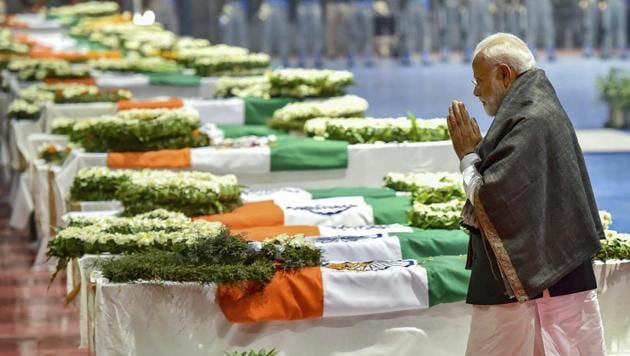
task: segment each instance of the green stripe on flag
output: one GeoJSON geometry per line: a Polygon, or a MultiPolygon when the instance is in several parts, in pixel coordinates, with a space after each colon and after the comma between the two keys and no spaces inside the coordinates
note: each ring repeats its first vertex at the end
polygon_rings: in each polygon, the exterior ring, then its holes
{"type": "Polygon", "coordinates": [[[340,169],[347,168],[348,158],[348,143],[344,141],[324,140],[324,141],[307,138],[300,138],[286,136],[279,137],[277,143],[271,147],[271,171],[321,170],[328,169],[340,169]]]}
{"type": "Polygon", "coordinates": [[[96,42],[90,41],[87,37],[81,36],[70,35],[70,38],[74,39],[76,44],[75,47],[80,48],[86,48],[89,50],[109,50],[109,48],[108,47],[96,42]]]}
{"type": "Polygon", "coordinates": [[[187,75],[179,73],[150,73],[152,74],[147,74],[151,85],[178,86],[196,87],[200,86],[201,78],[197,76],[193,75],[187,75]]]}
{"type": "Polygon", "coordinates": [[[252,125],[266,125],[267,120],[272,117],[274,112],[279,109],[290,103],[297,101],[295,98],[273,98],[269,99],[250,97],[244,98],[245,106],[245,124],[252,125]]]}
{"type": "Polygon", "coordinates": [[[354,196],[361,196],[365,198],[383,198],[394,197],[396,193],[394,190],[387,188],[380,188],[358,187],[349,187],[347,188],[339,188],[317,189],[308,190],[311,194],[313,199],[329,198],[333,197],[354,196]]]}
{"type": "Polygon", "coordinates": [[[374,220],[375,224],[408,224],[407,212],[410,208],[411,204],[409,196],[391,196],[393,197],[381,198],[367,198],[365,199],[368,204],[372,206],[374,214],[374,220]]]}
{"type": "Polygon", "coordinates": [[[462,230],[429,230],[414,228],[412,233],[398,233],[392,234],[399,237],[403,259],[418,259],[432,256],[451,255],[459,255],[466,254],[469,238],[467,233],[462,230]]]}
{"type": "Polygon", "coordinates": [[[465,300],[467,294],[470,275],[470,271],[465,269],[466,256],[439,256],[437,257],[430,257],[418,260],[419,264],[427,270],[429,290],[429,303],[431,307],[439,304],[456,302],[465,300]]]}
{"type": "Polygon", "coordinates": [[[269,135],[284,136],[288,135],[283,131],[277,130],[272,129],[265,125],[247,125],[225,124],[218,124],[217,127],[224,132],[224,138],[237,138],[245,136],[267,136],[269,135]]]}

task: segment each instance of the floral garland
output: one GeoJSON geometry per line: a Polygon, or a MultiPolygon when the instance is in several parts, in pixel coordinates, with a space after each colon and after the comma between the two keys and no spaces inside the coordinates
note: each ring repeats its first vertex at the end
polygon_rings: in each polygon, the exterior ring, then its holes
{"type": "Polygon", "coordinates": [[[107,218],[82,218],[70,220],[69,226],[59,231],[54,238],[48,242],[47,256],[59,258],[58,271],[65,267],[69,259],[81,257],[86,254],[100,254],[109,253],[114,254],[129,253],[153,249],[176,251],[185,251],[201,241],[214,238],[228,234],[226,227],[221,223],[204,221],[193,221],[182,214],[161,210],[157,210],[149,213],[130,218],[111,217],[107,218]]]}
{"type": "Polygon", "coordinates": [[[129,170],[111,170],[105,167],[89,167],[79,171],[73,182],[71,189],[71,201],[89,201],[120,200],[125,208],[125,215],[132,215],[142,213],[156,209],[164,209],[180,212],[190,216],[206,215],[227,212],[241,205],[240,197],[241,189],[235,175],[216,176],[206,172],[186,171],[170,171],[148,170],[137,171],[129,170]]]}
{"type": "Polygon", "coordinates": [[[116,59],[105,59],[93,60],[88,63],[91,68],[103,71],[130,72],[161,73],[177,72],[181,70],[181,67],[174,61],[158,57],[151,57],[147,58],[137,57],[130,57],[132,58],[116,59]]]}
{"type": "Polygon", "coordinates": [[[16,59],[9,62],[7,69],[12,72],[17,72],[18,79],[22,81],[40,81],[49,78],[69,79],[72,78],[86,78],[91,76],[89,67],[85,66],[72,66],[68,61],[56,59],[16,59]]]}
{"type": "Polygon", "coordinates": [[[287,270],[311,266],[319,266],[321,262],[321,250],[312,245],[285,243],[277,241],[253,244],[234,236],[223,235],[216,238],[203,240],[183,252],[152,251],[125,256],[105,261],[101,267],[104,276],[115,283],[126,283],[140,281],[163,282],[167,281],[182,282],[195,282],[203,284],[213,283],[234,285],[247,291],[258,290],[271,281],[276,270],[281,269],[287,270]]]}
{"type": "Polygon", "coordinates": [[[353,83],[353,73],[346,71],[323,70],[311,69],[280,69],[266,73],[271,85],[271,96],[283,96],[304,98],[309,97],[329,97],[345,95],[345,88],[353,83]]]}
{"type": "Polygon", "coordinates": [[[70,199],[73,201],[99,201],[114,200],[116,196],[116,192],[121,184],[128,179],[130,175],[137,174],[136,171],[128,170],[111,170],[106,167],[89,167],[80,170],[74,179],[70,191],[70,199]]]}
{"type": "Polygon", "coordinates": [[[271,84],[266,76],[255,76],[251,77],[221,77],[217,83],[217,88],[214,94],[215,96],[220,98],[229,97],[251,97],[270,98],[271,84]]]}
{"type": "Polygon", "coordinates": [[[9,105],[7,115],[9,118],[16,119],[21,120],[19,119],[35,120],[39,119],[43,107],[41,103],[32,103],[25,100],[18,99],[15,100],[9,105]]]}
{"type": "Polygon", "coordinates": [[[38,153],[38,157],[48,163],[56,165],[62,165],[73,149],[73,145],[71,144],[63,145],[50,143],[48,144],[44,144],[39,147],[37,151],[38,153]]]}
{"type": "Polygon", "coordinates": [[[217,176],[204,172],[178,172],[162,171],[158,172],[147,170],[137,174],[131,174],[127,180],[122,182],[115,194],[116,198],[121,201],[125,208],[125,215],[133,215],[159,208],[181,212],[189,216],[208,215],[229,212],[242,204],[240,198],[240,187],[234,175],[217,176]]]}
{"type": "Polygon", "coordinates": [[[48,15],[52,17],[93,17],[110,15],[119,12],[119,6],[116,2],[110,1],[103,1],[99,2],[91,2],[79,3],[71,5],[53,7],[48,10],[48,15]]]}
{"type": "Polygon", "coordinates": [[[465,202],[461,200],[453,200],[445,203],[423,204],[418,202],[414,202],[411,210],[408,211],[408,216],[410,223],[410,225],[424,229],[457,229],[461,220],[461,212],[465,202]]]}
{"type": "Polygon", "coordinates": [[[352,144],[383,142],[418,142],[448,140],[449,134],[445,119],[430,119],[420,120],[404,118],[350,118],[344,119],[319,118],[308,120],[304,125],[304,130],[310,136],[321,137],[326,139],[347,141],[352,144]]]}
{"type": "Polygon", "coordinates": [[[353,76],[351,72],[343,71],[304,69],[280,69],[269,71],[263,76],[240,78],[223,77],[218,80],[215,96],[220,97],[259,97],[263,98],[278,97],[293,97],[298,98],[321,97],[332,97],[345,94],[345,88],[353,83],[353,76]]]}
{"type": "Polygon", "coordinates": [[[294,130],[303,131],[305,122],[310,119],[320,117],[342,118],[345,117],[361,117],[368,108],[368,104],[366,100],[356,96],[350,95],[339,97],[324,100],[310,101],[290,104],[274,112],[273,116],[268,123],[269,127],[289,131],[294,130]]]}
{"type": "Polygon", "coordinates": [[[462,179],[461,175],[456,173],[439,172],[437,173],[390,173],[384,177],[385,186],[394,190],[412,193],[413,200],[423,204],[442,203],[450,201],[454,199],[465,200],[466,198],[463,188],[462,179]]]}
{"type": "Polygon", "coordinates": [[[249,76],[262,74],[270,67],[271,59],[269,55],[261,53],[253,54],[226,56],[196,57],[188,66],[194,69],[199,76],[221,76],[225,75],[236,76],[249,76]]]}
{"type": "Polygon", "coordinates": [[[199,114],[195,111],[184,109],[171,110],[165,109],[134,109],[120,112],[114,116],[104,116],[99,118],[80,120],[75,123],[70,134],[71,141],[80,144],[87,152],[126,151],[148,151],[164,149],[177,149],[187,147],[199,147],[208,146],[209,138],[199,132],[199,114]]]}
{"type": "Polygon", "coordinates": [[[604,240],[600,240],[601,247],[595,258],[602,261],[615,260],[630,260],[630,234],[620,234],[613,230],[606,230],[606,237],[604,240]]]}

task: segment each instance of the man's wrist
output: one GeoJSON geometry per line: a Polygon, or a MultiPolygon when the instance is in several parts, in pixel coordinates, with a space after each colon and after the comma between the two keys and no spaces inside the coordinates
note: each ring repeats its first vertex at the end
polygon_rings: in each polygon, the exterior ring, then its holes
{"type": "Polygon", "coordinates": [[[467,168],[473,165],[481,160],[479,156],[476,152],[471,152],[463,156],[460,162],[460,172],[462,172],[467,168]]]}

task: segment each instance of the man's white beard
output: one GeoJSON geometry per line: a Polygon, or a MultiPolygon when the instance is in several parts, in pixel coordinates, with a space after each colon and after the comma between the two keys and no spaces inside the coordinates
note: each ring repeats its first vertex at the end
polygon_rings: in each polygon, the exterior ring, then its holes
{"type": "Polygon", "coordinates": [[[492,97],[487,99],[484,106],[484,110],[488,116],[494,117],[496,114],[499,108],[505,93],[505,89],[503,87],[501,82],[497,80],[491,82],[491,90],[494,94],[492,97]]]}

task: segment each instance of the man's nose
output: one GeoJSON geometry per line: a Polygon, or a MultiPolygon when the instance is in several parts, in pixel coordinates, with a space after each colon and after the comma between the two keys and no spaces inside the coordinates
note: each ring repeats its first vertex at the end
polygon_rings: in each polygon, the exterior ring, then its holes
{"type": "Polygon", "coordinates": [[[479,91],[478,86],[475,86],[473,90],[473,92],[474,96],[479,97],[480,95],[479,91]]]}

